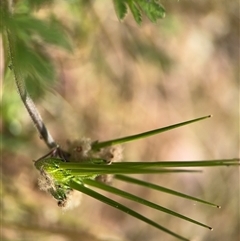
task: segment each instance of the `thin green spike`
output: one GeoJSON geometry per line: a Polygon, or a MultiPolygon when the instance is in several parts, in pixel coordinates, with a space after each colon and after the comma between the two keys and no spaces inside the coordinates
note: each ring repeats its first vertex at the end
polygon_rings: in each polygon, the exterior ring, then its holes
{"type": "Polygon", "coordinates": [[[171,189],[166,188],[162,186],[157,185],[147,182],[134,178],[128,176],[122,175],[115,175],[114,178],[118,180],[124,181],[126,182],[135,184],[149,188],[150,188],[163,192],[173,195],[188,199],[192,200],[209,205],[215,207],[220,208],[220,206],[203,200],[201,199],[196,198],[192,196],[187,195],[183,193],[178,192],[171,189]]]}
{"type": "MultiPolygon", "coordinates": [[[[66,172],[70,175],[83,176],[90,175],[111,174],[144,174],[171,173],[194,172],[201,172],[201,170],[178,169],[165,169],[167,168],[153,169],[141,168],[136,167],[132,168],[128,168],[127,162],[124,166],[113,165],[116,163],[112,163],[111,165],[107,165],[103,164],[104,165],[92,164],[87,164],[72,162],[60,162],[62,161],[58,162],[57,163],[57,170],[61,172],[64,170],[66,172]]],[[[51,163],[48,160],[48,164],[51,163]]],[[[54,163],[56,165],[56,160],[54,163]]],[[[55,170],[56,166],[54,166],[55,170]]]]}
{"type": "Polygon", "coordinates": [[[195,172],[193,173],[199,172],[198,170],[194,170],[176,169],[162,169],[158,170],[152,169],[129,169],[110,169],[107,168],[99,170],[97,169],[93,170],[89,170],[77,169],[69,170],[69,174],[73,176],[84,176],[93,175],[112,174],[150,174],[169,173],[186,173],[186,172],[190,173],[195,172]]]}
{"type": "Polygon", "coordinates": [[[198,161],[172,161],[150,162],[115,162],[110,165],[105,164],[105,162],[101,162],[104,164],[85,163],[79,162],[63,162],[59,159],[49,158],[44,160],[43,162],[48,162],[57,163],[58,167],[62,168],[63,169],[68,169],[73,170],[71,169],[92,170],[118,170],[123,169],[121,170],[130,169],[135,169],[135,170],[139,169],[152,170],[148,168],[154,168],[155,171],[161,169],[166,168],[189,167],[200,167],[223,166],[229,166],[240,165],[239,158],[231,159],[210,160],[198,161]]]}
{"type": "Polygon", "coordinates": [[[75,189],[98,200],[124,212],[152,226],[169,234],[181,240],[187,241],[191,241],[190,240],[181,236],[177,234],[149,219],[119,203],[111,199],[104,196],[99,193],[94,191],[75,181],[71,181],[69,184],[72,189],[75,189]]]}
{"type": "Polygon", "coordinates": [[[201,117],[196,119],[188,120],[190,121],[183,122],[169,126],[142,133],[130,136],[124,137],[123,138],[115,139],[103,142],[93,142],[92,145],[92,149],[94,150],[98,150],[105,147],[115,145],[120,144],[131,141],[139,139],[148,137],[154,135],[176,128],[196,122],[211,117],[211,115],[209,115],[207,116],[201,117]]]}
{"type": "Polygon", "coordinates": [[[152,167],[165,168],[187,167],[202,167],[221,166],[231,166],[240,165],[240,159],[238,158],[235,158],[231,159],[224,159],[214,160],[194,161],[171,161],[151,162],[116,162],[111,165],[122,167],[126,165],[129,168],[148,168],[152,167]]]}
{"type": "Polygon", "coordinates": [[[201,226],[209,229],[212,230],[212,228],[207,225],[204,224],[192,219],[173,211],[156,204],[134,195],[116,188],[97,181],[89,179],[86,179],[82,181],[84,182],[84,183],[94,187],[96,187],[106,191],[117,195],[128,199],[142,204],[146,206],[150,207],[159,211],[161,211],[169,214],[179,218],[183,219],[201,226]]]}

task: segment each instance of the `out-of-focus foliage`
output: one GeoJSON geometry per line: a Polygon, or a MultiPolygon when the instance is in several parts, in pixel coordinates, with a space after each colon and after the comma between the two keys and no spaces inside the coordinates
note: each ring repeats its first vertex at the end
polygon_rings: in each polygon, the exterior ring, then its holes
{"type": "MultiPolygon", "coordinates": [[[[50,3],[50,1],[19,1],[15,4],[8,7],[2,3],[2,10],[3,14],[1,31],[2,29],[4,37],[5,40],[4,49],[6,60],[8,55],[7,36],[4,30],[8,31],[12,38],[11,47],[14,51],[14,55],[16,66],[14,66],[24,79],[28,88],[30,89],[33,96],[38,96],[43,93],[44,87],[55,80],[55,68],[52,60],[49,46],[53,45],[70,51],[72,48],[70,41],[66,33],[66,30],[60,21],[55,16],[51,15],[47,18],[41,19],[34,15],[34,9],[39,7],[46,3],[50,3]]],[[[6,61],[5,66],[7,72],[8,61],[6,61]]]]}
{"type": "Polygon", "coordinates": [[[19,5],[24,8],[30,10],[28,11],[37,10],[42,7],[51,7],[51,6],[54,2],[54,0],[20,0],[22,1],[18,1],[17,4],[21,4],[19,5]]]}
{"type": "Polygon", "coordinates": [[[135,20],[138,24],[142,24],[142,15],[143,13],[148,17],[150,21],[155,23],[158,19],[165,17],[165,10],[162,5],[158,1],[154,0],[113,0],[115,8],[116,13],[119,19],[123,20],[127,13],[127,9],[129,8],[135,20]]]}
{"type": "MultiPolygon", "coordinates": [[[[43,89],[50,83],[55,80],[55,70],[54,65],[51,59],[50,45],[52,45],[63,48],[67,50],[71,50],[70,38],[66,34],[66,29],[62,23],[51,12],[48,17],[43,19],[36,17],[36,10],[52,6],[55,1],[49,0],[31,0],[17,1],[12,3],[12,6],[8,6],[8,2],[4,0],[1,5],[2,13],[1,31],[7,29],[11,34],[13,38],[12,47],[14,49],[17,66],[15,66],[24,78],[28,89],[30,90],[32,95],[36,97],[43,94],[43,89]]],[[[123,20],[127,12],[127,7],[129,8],[138,24],[142,23],[142,14],[144,13],[152,22],[156,22],[159,18],[163,18],[165,14],[164,8],[157,1],[139,0],[141,1],[127,0],[113,0],[117,15],[120,20],[123,20]]],[[[69,2],[69,6],[82,7],[86,6],[90,10],[90,3],[85,3],[81,1],[69,2]]],[[[8,48],[5,43],[5,57],[8,57],[8,48]]],[[[7,72],[8,61],[5,61],[5,68],[7,72]]]]}

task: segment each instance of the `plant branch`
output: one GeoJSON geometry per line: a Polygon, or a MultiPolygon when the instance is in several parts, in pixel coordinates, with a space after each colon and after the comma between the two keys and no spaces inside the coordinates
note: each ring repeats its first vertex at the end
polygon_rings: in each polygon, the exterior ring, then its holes
{"type": "MultiPolygon", "coordinates": [[[[30,116],[34,124],[40,135],[40,137],[46,144],[49,148],[53,148],[58,146],[57,145],[54,140],[50,133],[47,129],[42,119],[40,114],[37,109],[37,108],[28,93],[24,82],[23,77],[20,72],[20,69],[17,69],[17,64],[15,58],[15,51],[16,51],[14,43],[14,39],[12,34],[9,29],[5,28],[6,32],[8,45],[9,53],[10,65],[10,69],[12,70],[14,77],[15,83],[22,101],[30,116]]],[[[5,11],[9,14],[10,14],[9,11],[5,11]]]]}

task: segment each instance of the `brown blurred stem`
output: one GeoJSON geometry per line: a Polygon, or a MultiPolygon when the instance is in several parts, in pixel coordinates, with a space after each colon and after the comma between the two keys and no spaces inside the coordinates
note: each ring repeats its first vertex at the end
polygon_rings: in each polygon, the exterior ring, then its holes
{"type": "MultiPolygon", "coordinates": [[[[40,114],[37,109],[33,101],[29,95],[26,88],[23,77],[20,72],[21,70],[17,68],[17,62],[15,56],[16,51],[14,41],[14,36],[7,27],[5,27],[9,53],[10,65],[10,69],[12,70],[17,88],[22,101],[30,116],[34,124],[40,135],[40,137],[46,144],[49,148],[53,148],[57,147],[57,145],[54,140],[50,133],[47,129],[42,119],[40,114]]],[[[8,18],[12,17],[11,10],[12,7],[8,5],[7,1],[3,0],[2,4],[1,2],[2,12],[4,13],[4,17],[8,18]]]]}

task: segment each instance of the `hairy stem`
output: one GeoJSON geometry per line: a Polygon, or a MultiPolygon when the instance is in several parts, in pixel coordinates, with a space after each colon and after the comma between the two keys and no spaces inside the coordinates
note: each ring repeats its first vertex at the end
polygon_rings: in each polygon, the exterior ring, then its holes
{"type": "MultiPolygon", "coordinates": [[[[17,68],[17,64],[15,58],[15,51],[16,51],[14,43],[14,38],[13,33],[11,33],[9,29],[6,28],[6,33],[9,51],[10,67],[12,70],[17,88],[22,101],[30,116],[34,124],[40,135],[40,138],[43,139],[46,144],[49,148],[53,148],[58,146],[57,145],[54,140],[50,133],[43,122],[42,118],[35,105],[28,93],[24,82],[23,77],[20,72],[21,70],[17,68]]],[[[6,9],[9,8],[4,0],[5,4],[3,5],[5,14],[8,14],[10,18],[11,16],[11,10],[6,9]]]]}

